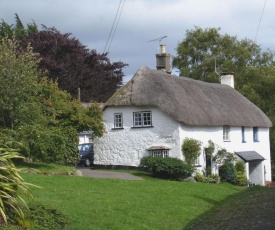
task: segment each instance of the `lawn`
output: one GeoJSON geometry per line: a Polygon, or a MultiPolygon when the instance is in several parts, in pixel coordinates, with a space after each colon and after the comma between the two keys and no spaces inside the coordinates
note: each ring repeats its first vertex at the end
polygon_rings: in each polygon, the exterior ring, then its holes
{"type": "Polygon", "coordinates": [[[183,229],[200,216],[225,200],[239,193],[243,188],[226,184],[207,184],[184,182],[168,181],[156,179],[150,179],[146,176],[144,180],[138,181],[134,181],[114,179],[98,179],[74,176],[52,175],[24,174],[23,176],[26,181],[42,187],[43,188],[32,188],[34,201],[59,210],[66,216],[69,222],[68,229],[78,230],[89,229],[169,229],[183,229]]]}

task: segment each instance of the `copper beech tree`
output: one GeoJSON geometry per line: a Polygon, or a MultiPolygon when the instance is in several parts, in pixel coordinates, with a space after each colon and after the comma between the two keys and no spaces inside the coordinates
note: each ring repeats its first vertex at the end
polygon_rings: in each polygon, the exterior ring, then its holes
{"type": "Polygon", "coordinates": [[[38,53],[41,60],[39,66],[41,70],[47,71],[48,77],[52,80],[57,81],[59,88],[68,92],[73,98],[77,98],[78,94],[78,88],[80,88],[81,96],[81,101],[86,102],[105,102],[122,84],[124,74],[122,70],[127,64],[120,62],[111,62],[108,57],[108,53],[99,54],[95,49],[90,49],[84,45],[70,33],[62,33],[55,28],[48,28],[43,25],[40,31],[34,21],[25,27],[16,13],[15,15],[16,25],[10,25],[3,21],[0,25],[0,37],[6,36],[10,37],[15,36],[15,38],[19,40],[22,47],[26,47],[30,45],[35,53],[38,53]]]}

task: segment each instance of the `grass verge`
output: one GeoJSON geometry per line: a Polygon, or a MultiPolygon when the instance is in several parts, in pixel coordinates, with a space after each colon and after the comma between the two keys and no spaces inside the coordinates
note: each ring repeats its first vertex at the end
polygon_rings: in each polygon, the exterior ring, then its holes
{"type": "Polygon", "coordinates": [[[42,187],[41,189],[33,188],[34,201],[46,206],[49,206],[62,212],[67,218],[69,224],[67,229],[156,229],[184,229],[190,222],[217,205],[221,204],[224,199],[237,194],[244,189],[227,184],[222,184],[216,185],[212,184],[190,183],[179,182],[154,179],[138,181],[134,181],[113,179],[96,179],[84,177],[52,175],[51,176],[32,174],[25,174],[24,179],[29,182],[42,187]]]}

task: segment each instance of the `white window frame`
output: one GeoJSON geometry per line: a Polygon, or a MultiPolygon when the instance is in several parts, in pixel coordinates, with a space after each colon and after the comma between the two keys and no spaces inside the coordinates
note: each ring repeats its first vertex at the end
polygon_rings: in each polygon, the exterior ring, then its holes
{"type": "Polygon", "coordinates": [[[133,127],[151,127],[152,125],[152,115],[151,111],[144,111],[140,112],[134,112],[133,115],[133,127]]]}
{"type": "Polygon", "coordinates": [[[230,141],[230,126],[226,125],[224,126],[223,127],[223,141],[230,141]]]}
{"type": "Polygon", "coordinates": [[[121,113],[114,113],[114,129],[124,128],[123,127],[123,114],[121,113]]]}
{"type": "Polygon", "coordinates": [[[153,150],[149,150],[151,156],[154,157],[159,157],[164,158],[169,157],[169,149],[157,149],[153,150]]]}

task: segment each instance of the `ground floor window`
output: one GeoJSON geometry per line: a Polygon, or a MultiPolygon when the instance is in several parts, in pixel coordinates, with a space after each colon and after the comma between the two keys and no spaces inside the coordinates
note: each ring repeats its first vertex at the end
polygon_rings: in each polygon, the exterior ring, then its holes
{"type": "Polygon", "coordinates": [[[163,157],[161,158],[169,157],[169,150],[165,149],[166,150],[160,149],[158,150],[149,150],[150,155],[154,157],[163,157]]]}

